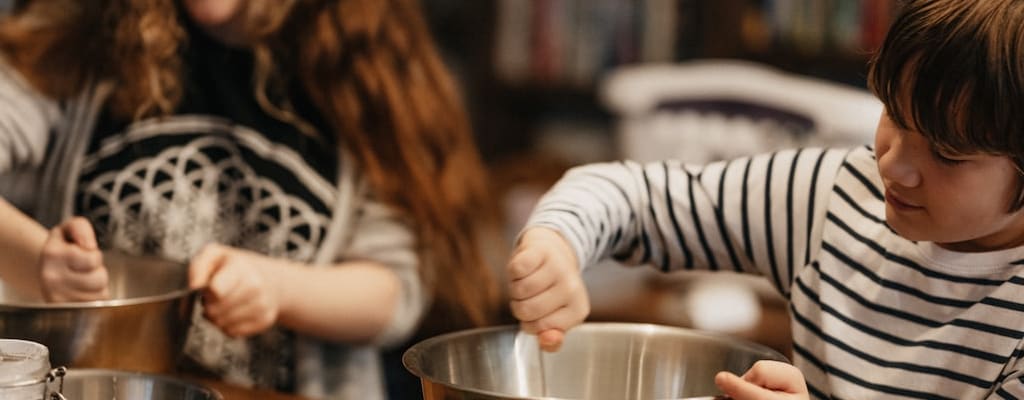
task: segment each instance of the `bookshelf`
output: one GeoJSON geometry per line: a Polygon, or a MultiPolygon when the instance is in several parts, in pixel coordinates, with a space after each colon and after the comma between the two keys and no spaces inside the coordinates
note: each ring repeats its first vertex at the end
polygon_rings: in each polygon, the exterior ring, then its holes
{"type": "Polygon", "coordinates": [[[538,84],[559,87],[590,87],[609,69],[625,64],[675,61],[705,57],[734,57],[760,59],[768,62],[786,59],[798,60],[803,64],[862,64],[868,53],[880,44],[892,12],[892,0],[535,0],[496,0],[492,66],[495,78],[509,85],[538,84]]]}
{"type": "Polygon", "coordinates": [[[895,0],[488,0],[468,2],[453,0],[423,0],[442,48],[446,50],[465,89],[481,151],[489,162],[530,151],[553,120],[586,121],[586,125],[607,127],[594,135],[610,134],[614,120],[596,99],[596,89],[603,75],[620,65],[673,62],[704,58],[737,58],[762,62],[795,73],[810,75],[863,87],[868,56],[879,45],[893,15],[895,0]]]}

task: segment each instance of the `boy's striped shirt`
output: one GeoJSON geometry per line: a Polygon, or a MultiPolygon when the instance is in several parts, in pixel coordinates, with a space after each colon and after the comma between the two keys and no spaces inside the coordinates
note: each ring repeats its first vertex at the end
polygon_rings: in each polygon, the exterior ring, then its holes
{"type": "Polygon", "coordinates": [[[662,270],[707,269],[763,274],[790,301],[795,363],[805,374],[812,397],[852,399],[871,398],[1024,398],[1021,368],[1021,339],[1024,335],[1024,247],[985,253],[956,253],[926,242],[913,242],[899,236],[886,225],[883,189],[870,147],[850,150],[809,149],[785,151],[695,167],[668,161],[644,165],[628,162],[597,164],[573,169],[539,203],[528,225],[551,227],[563,233],[585,266],[609,256],[629,264],[650,264],[662,270]]]}

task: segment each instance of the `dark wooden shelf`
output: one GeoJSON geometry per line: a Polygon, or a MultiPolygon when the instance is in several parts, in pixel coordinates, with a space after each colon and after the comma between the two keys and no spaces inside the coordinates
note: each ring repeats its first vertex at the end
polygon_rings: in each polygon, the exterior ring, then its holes
{"type": "Polygon", "coordinates": [[[868,66],[869,56],[835,52],[828,52],[817,54],[803,54],[790,50],[781,50],[767,54],[744,54],[736,58],[742,58],[767,64],[789,72],[797,73],[845,83],[865,88],[865,82],[868,66]]]}
{"type": "MultiPolygon", "coordinates": [[[[586,118],[611,125],[613,120],[598,98],[599,80],[583,84],[567,80],[527,80],[520,82],[503,81],[497,74],[494,64],[497,0],[464,3],[453,0],[423,0],[429,10],[433,2],[437,10],[431,23],[440,47],[448,54],[457,58],[454,69],[464,86],[468,105],[481,150],[487,160],[500,159],[503,155],[527,152],[533,145],[543,122],[561,115],[566,118],[586,118]]],[[[861,87],[865,86],[868,55],[829,49],[819,53],[808,53],[775,45],[766,49],[752,50],[740,31],[742,15],[752,6],[750,0],[719,0],[712,2],[693,0],[679,0],[679,5],[693,11],[694,18],[678,35],[688,37],[687,42],[678,44],[677,61],[705,58],[731,58],[761,62],[789,72],[808,75],[861,87]]]]}

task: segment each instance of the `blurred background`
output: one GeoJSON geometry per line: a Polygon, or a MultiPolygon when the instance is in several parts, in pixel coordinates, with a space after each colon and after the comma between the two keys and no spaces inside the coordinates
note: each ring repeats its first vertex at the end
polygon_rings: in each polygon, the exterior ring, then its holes
{"type": "MultiPolygon", "coordinates": [[[[675,63],[712,58],[747,59],[795,73],[863,88],[868,54],[880,44],[891,17],[894,0],[489,0],[468,2],[457,0],[422,0],[437,39],[453,69],[462,80],[476,125],[481,148],[488,160],[495,162],[553,145],[551,135],[590,134],[595,146],[580,150],[587,152],[606,152],[589,157],[613,156],[614,114],[600,100],[599,92],[602,82],[618,68],[659,63],[675,63]]],[[[565,156],[587,158],[583,153],[565,156]]]]}
{"type": "MultiPolygon", "coordinates": [[[[626,158],[644,161],[671,158],[697,163],[796,146],[844,146],[870,143],[881,106],[864,88],[868,57],[881,41],[893,15],[893,0],[421,0],[439,47],[463,89],[481,152],[492,174],[491,183],[502,213],[503,242],[493,244],[493,261],[500,270],[514,238],[537,199],[569,167],[583,163],[626,158]]],[[[751,339],[789,354],[789,324],[785,304],[762,279],[726,274],[661,274],[650,268],[621,268],[610,264],[594,266],[585,276],[592,296],[593,320],[650,322],[720,331],[751,339]]],[[[0,13],[14,1],[0,0],[0,13]]]]}
{"type": "MultiPolygon", "coordinates": [[[[865,89],[867,61],[884,36],[893,15],[895,0],[422,0],[445,60],[462,84],[482,154],[493,173],[492,183],[504,210],[506,239],[511,243],[536,200],[568,167],[582,163],[627,158],[644,161],[671,158],[697,163],[796,146],[844,146],[870,143],[881,106],[865,89]]],[[[785,304],[762,279],[728,274],[660,274],[653,269],[597,265],[585,275],[592,298],[592,319],[652,322],[721,331],[752,339],[789,354],[789,326],[785,304]]]]}

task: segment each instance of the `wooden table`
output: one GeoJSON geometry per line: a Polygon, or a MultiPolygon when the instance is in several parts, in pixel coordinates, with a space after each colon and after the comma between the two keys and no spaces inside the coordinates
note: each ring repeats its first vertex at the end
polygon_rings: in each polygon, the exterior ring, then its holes
{"type": "Polygon", "coordinates": [[[251,389],[233,385],[220,381],[204,378],[182,377],[185,379],[202,385],[209,388],[217,391],[223,396],[224,400],[249,400],[253,399],[268,400],[310,400],[309,398],[297,395],[278,392],[270,390],[260,389],[251,389]]]}

